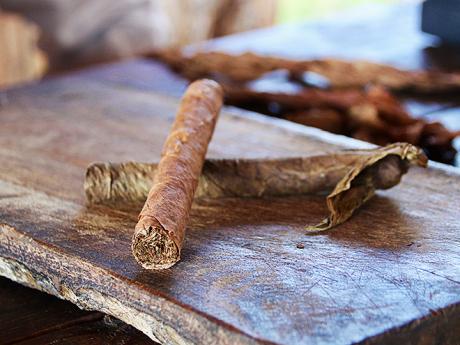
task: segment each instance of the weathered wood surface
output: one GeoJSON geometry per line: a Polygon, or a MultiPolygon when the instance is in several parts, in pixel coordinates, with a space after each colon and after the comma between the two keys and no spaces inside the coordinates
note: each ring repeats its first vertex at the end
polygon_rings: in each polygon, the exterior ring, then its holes
{"type": "MultiPolygon", "coordinates": [[[[323,197],[303,197],[256,199],[226,199],[195,203],[181,262],[171,269],[159,272],[146,271],[136,264],[130,252],[130,242],[139,209],[116,210],[103,207],[85,208],[82,183],[86,166],[93,161],[150,161],[158,157],[177,104],[172,98],[136,89],[123,83],[100,81],[81,74],[46,81],[36,86],[1,93],[0,129],[0,274],[23,284],[62,297],[85,308],[98,310],[116,316],[163,343],[230,344],[272,343],[285,344],[324,343],[347,344],[353,342],[380,343],[421,343],[428,340],[454,345],[458,337],[460,315],[460,261],[459,208],[460,176],[454,168],[438,165],[427,170],[414,169],[403,179],[403,183],[390,191],[381,193],[339,229],[321,235],[305,236],[304,225],[314,223],[327,213],[323,197]],[[305,249],[295,248],[298,242],[304,243],[305,249]]],[[[227,111],[221,115],[208,157],[282,157],[329,152],[344,146],[361,146],[359,142],[286,122],[251,114],[233,114],[227,111]]]]}
{"type": "MultiPolygon", "coordinates": [[[[459,234],[455,216],[458,211],[458,183],[440,171],[412,172],[397,189],[376,198],[340,230],[316,237],[304,237],[302,227],[326,214],[322,201],[274,199],[264,202],[227,200],[225,207],[235,205],[234,216],[217,214],[220,204],[200,215],[209,206],[195,205],[195,218],[188,234],[186,257],[177,271],[173,270],[159,274],[146,272],[137,267],[129,255],[130,232],[136,221],[136,211],[86,210],[83,205],[82,181],[86,164],[94,160],[153,160],[152,152],[157,154],[167,132],[162,115],[171,119],[175,111],[156,104],[158,96],[148,96],[147,91],[179,96],[187,83],[158,65],[144,60],[103,66],[80,72],[78,77],[0,95],[0,253],[16,262],[30,263],[34,275],[24,275],[20,281],[34,285],[36,280],[43,282],[38,288],[82,303],[95,294],[88,293],[90,275],[84,273],[82,260],[88,263],[90,273],[100,266],[110,277],[104,289],[108,296],[147,294],[143,301],[176,301],[195,318],[203,312],[215,316],[211,321],[206,316],[193,326],[173,317],[171,306],[161,313],[152,305],[128,298],[128,304],[142,311],[158,312],[158,318],[177,329],[185,338],[204,343],[215,343],[216,338],[205,338],[210,331],[240,334],[238,329],[252,336],[284,343],[348,343],[359,338],[368,344],[397,343],[457,344],[459,324],[459,234]],[[91,94],[101,86],[92,81],[86,90],[59,87],[83,78],[113,86],[91,94]],[[14,235],[25,234],[6,242],[6,224],[15,226],[14,235]],[[35,238],[32,256],[21,250],[31,238],[35,238]],[[12,243],[20,255],[5,254],[5,243],[12,243]],[[211,256],[226,259],[221,264],[207,261],[211,256]],[[293,248],[299,240],[306,244],[303,250],[293,248]],[[62,270],[67,267],[77,278],[71,278],[62,270]],[[49,255],[53,265],[47,264],[41,255],[49,255]],[[419,180],[431,186],[418,190],[419,180]],[[62,268],[55,257],[66,257],[62,268]],[[216,318],[228,326],[215,326],[216,318]],[[93,119],[105,122],[94,127],[93,119]],[[108,233],[110,238],[105,240],[99,235],[108,233]],[[142,128],[136,140],[136,126],[142,128]],[[145,92],[130,92],[131,87],[145,92]],[[49,284],[45,277],[55,277],[49,284]],[[207,225],[199,224],[203,216],[207,225]]],[[[443,69],[459,69],[459,51],[441,46],[432,38],[419,32],[417,9],[410,5],[382,11],[370,10],[354,18],[336,18],[316,23],[305,23],[215,40],[214,48],[233,51],[251,50],[263,53],[303,58],[329,56],[372,59],[408,68],[432,66],[443,69]]],[[[213,157],[244,155],[248,157],[296,155],[314,149],[301,133],[312,132],[281,122],[289,131],[272,128],[269,133],[276,132],[272,140],[258,124],[246,127],[246,120],[221,126],[211,153],[213,157]]],[[[453,129],[460,129],[458,100],[448,98],[445,102],[427,99],[406,101],[414,114],[440,120],[453,129]]],[[[94,333],[77,332],[81,344],[93,341],[101,330],[100,343],[117,340],[139,343],[94,327],[94,333]]],[[[48,343],[60,338],[62,332],[49,335],[33,343],[48,343]]],[[[10,326],[2,321],[0,325],[0,344],[10,326]]],[[[15,309],[19,304],[14,297],[1,302],[15,309]]],[[[38,305],[34,318],[49,318],[38,305]]],[[[133,313],[124,315],[111,305],[118,316],[126,321],[133,313]]],[[[141,326],[145,329],[159,326],[152,323],[141,326]]],[[[70,337],[69,343],[77,343],[77,337],[70,337]]],[[[0,297],[10,296],[2,290],[0,297]]],[[[30,331],[22,326],[23,335],[30,331]]]]}
{"type": "Polygon", "coordinates": [[[77,306],[70,303],[42,293],[28,289],[4,278],[0,278],[0,344],[4,345],[11,344],[23,345],[28,344],[86,344],[107,344],[107,343],[119,345],[126,344],[153,344],[150,339],[137,330],[117,320],[98,312],[91,312],[79,310],[77,306]]]}

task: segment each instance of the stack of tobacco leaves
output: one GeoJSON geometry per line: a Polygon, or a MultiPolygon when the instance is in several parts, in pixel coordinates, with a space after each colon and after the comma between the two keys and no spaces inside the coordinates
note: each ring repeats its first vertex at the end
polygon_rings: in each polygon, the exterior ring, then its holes
{"type": "Polygon", "coordinates": [[[406,142],[422,147],[430,159],[448,163],[453,162],[456,152],[452,145],[453,140],[460,132],[451,132],[438,122],[431,122],[411,116],[393,93],[408,92],[415,95],[442,94],[460,91],[460,73],[447,73],[432,71],[405,71],[390,66],[363,61],[348,61],[329,59],[300,61],[264,56],[248,53],[238,56],[217,52],[200,52],[189,56],[178,50],[168,50],[151,55],[159,59],[188,79],[211,78],[217,81],[223,86],[225,93],[225,103],[247,109],[336,133],[353,137],[380,145],[396,142],[406,142]]]}

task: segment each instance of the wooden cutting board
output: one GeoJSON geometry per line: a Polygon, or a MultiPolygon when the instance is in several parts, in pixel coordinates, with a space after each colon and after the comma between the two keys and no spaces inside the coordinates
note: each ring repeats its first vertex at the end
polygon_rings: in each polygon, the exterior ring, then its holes
{"type": "MultiPolygon", "coordinates": [[[[335,230],[315,236],[304,235],[304,225],[318,222],[326,213],[324,197],[318,196],[262,199],[231,199],[195,202],[181,262],[165,271],[146,271],[137,265],[130,252],[131,237],[139,210],[85,206],[83,182],[86,165],[94,161],[157,160],[177,105],[176,99],[113,81],[100,81],[79,74],[48,80],[37,85],[0,93],[0,274],[23,284],[71,301],[83,308],[98,310],[115,316],[141,330],[152,338],[166,344],[333,344],[431,343],[435,340],[453,344],[460,339],[460,174],[453,168],[437,164],[426,170],[413,168],[397,188],[378,194],[349,221],[335,230]],[[305,249],[295,247],[301,241],[305,249]]],[[[342,147],[363,147],[364,143],[255,114],[236,112],[229,109],[222,112],[208,157],[281,157],[334,151],[342,147]]]]}

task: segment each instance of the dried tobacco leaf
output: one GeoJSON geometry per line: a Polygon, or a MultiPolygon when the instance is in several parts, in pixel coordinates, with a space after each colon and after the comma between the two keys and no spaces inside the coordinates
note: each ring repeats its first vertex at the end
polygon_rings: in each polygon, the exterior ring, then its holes
{"type": "Polygon", "coordinates": [[[226,97],[226,103],[248,109],[287,119],[294,122],[327,130],[334,133],[347,135],[379,145],[385,145],[395,142],[407,142],[422,147],[428,154],[430,158],[449,163],[456,154],[452,142],[459,133],[450,131],[442,124],[414,118],[408,113],[397,99],[381,87],[374,87],[368,88],[364,91],[356,90],[334,90],[306,89],[293,93],[257,91],[250,88],[224,85],[226,97]]]}
{"type": "Polygon", "coordinates": [[[306,110],[289,113],[284,115],[284,118],[290,121],[302,124],[308,126],[315,127],[326,131],[334,133],[339,134],[343,133],[346,129],[346,120],[345,116],[338,111],[334,109],[326,108],[314,108],[306,110]]]}
{"type": "MultiPolygon", "coordinates": [[[[398,184],[410,165],[427,166],[427,159],[422,150],[408,143],[395,143],[382,148],[363,150],[349,150],[325,155],[305,157],[276,159],[240,159],[206,160],[199,181],[195,197],[200,198],[281,196],[300,194],[313,194],[333,190],[327,197],[327,205],[331,215],[315,226],[310,226],[306,228],[309,233],[327,230],[348,220],[357,209],[373,196],[377,189],[388,189],[398,184]]],[[[144,163],[128,162],[126,163],[94,163],[88,167],[85,182],[85,190],[88,202],[111,204],[142,201],[147,197],[149,186],[157,173],[157,163],[144,163]]]]}
{"type": "MultiPolygon", "coordinates": [[[[314,232],[326,230],[349,219],[354,211],[372,197],[377,189],[388,189],[399,183],[402,175],[406,173],[410,165],[426,166],[427,159],[420,149],[408,143],[395,143],[382,148],[363,150],[347,150],[325,155],[293,158],[271,159],[238,159],[206,160],[200,177],[195,195],[196,198],[249,197],[304,195],[334,191],[327,197],[327,204],[331,215],[318,225],[306,228],[314,232]]],[[[120,204],[143,201],[148,196],[149,187],[157,172],[157,163],[144,163],[128,162],[126,163],[93,163],[87,170],[85,182],[85,192],[89,203],[120,204]]]]}
{"type": "Polygon", "coordinates": [[[246,53],[239,55],[232,55],[221,52],[198,52],[192,55],[186,55],[182,50],[177,49],[153,53],[151,56],[161,60],[166,63],[179,73],[191,80],[205,77],[216,78],[221,82],[231,81],[236,82],[246,82],[257,79],[266,73],[276,70],[288,70],[295,80],[302,81],[304,72],[313,72],[327,79],[331,88],[362,88],[368,85],[379,85],[394,91],[410,91],[418,93],[435,93],[456,91],[460,89],[460,73],[447,73],[435,71],[415,71],[403,70],[387,65],[365,61],[350,61],[335,59],[296,60],[246,53]]]}
{"type": "Polygon", "coordinates": [[[363,159],[356,162],[355,164],[336,186],[332,192],[327,198],[327,206],[330,213],[328,217],[318,224],[314,226],[307,226],[307,233],[318,232],[327,230],[344,222],[350,218],[355,210],[357,209],[372,197],[377,189],[388,189],[396,185],[400,182],[402,175],[406,173],[410,165],[415,165],[426,167],[427,163],[427,159],[424,153],[418,148],[410,144],[404,143],[396,143],[374,150],[370,150],[368,156],[363,156],[363,159]]]}
{"type": "MultiPolygon", "coordinates": [[[[275,159],[207,159],[204,163],[194,198],[249,197],[280,196],[304,194],[329,193],[353,165],[361,159],[363,155],[368,155],[368,150],[340,152],[323,155],[275,159]]],[[[125,163],[93,163],[87,169],[84,186],[87,201],[91,204],[133,204],[145,202],[158,169],[158,164],[153,163],[127,162],[125,163]]]]}
{"type": "MultiPolygon", "coordinates": [[[[200,176],[194,198],[250,197],[248,198],[271,196],[304,195],[323,193],[330,193],[343,178],[348,174],[350,170],[382,152],[385,148],[363,150],[345,150],[327,154],[299,157],[272,159],[206,159],[200,176]]],[[[84,187],[88,204],[133,204],[145,202],[152,183],[157,173],[158,164],[154,163],[128,162],[124,163],[93,163],[87,168],[84,187]]],[[[393,150],[394,145],[390,145],[387,150],[393,150]]],[[[409,147],[414,147],[405,143],[409,147]]]]}
{"type": "Polygon", "coordinates": [[[310,126],[368,141],[378,145],[384,145],[395,142],[406,142],[422,147],[430,159],[452,164],[456,153],[452,140],[460,133],[452,132],[439,123],[412,117],[398,100],[388,90],[410,90],[420,92],[444,92],[460,89],[460,73],[444,73],[428,71],[402,71],[390,66],[359,61],[353,62],[327,59],[298,61],[274,57],[260,56],[250,53],[234,56],[219,52],[201,52],[188,56],[178,50],[156,53],[156,57],[161,59],[177,71],[191,80],[201,76],[209,76],[219,81],[225,89],[225,103],[310,126]],[[313,74],[325,77],[325,81],[320,88],[312,88],[304,76],[313,74]]]}

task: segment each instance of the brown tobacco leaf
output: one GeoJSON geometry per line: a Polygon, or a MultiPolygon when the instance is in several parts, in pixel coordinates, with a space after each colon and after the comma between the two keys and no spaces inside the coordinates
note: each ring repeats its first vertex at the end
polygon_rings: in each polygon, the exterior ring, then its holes
{"type": "Polygon", "coordinates": [[[318,232],[327,230],[346,221],[352,216],[353,212],[372,197],[377,189],[388,189],[396,185],[400,182],[402,175],[407,172],[409,165],[415,165],[426,167],[427,163],[427,159],[424,153],[418,148],[412,145],[405,143],[396,143],[374,150],[370,150],[368,156],[363,156],[362,160],[356,161],[349,171],[338,183],[332,192],[327,198],[327,206],[330,213],[328,217],[318,224],[314,226],[309,226],[305,229],[309,232],[318,232]]]}
{"type": "Polygon", "coordinates": [[[180,50],[169,50],[151,54],[151,56],[159,59],[166,63],[174,70],[191,80],[206,77],[216,78],[221,82],[229,81],[236,82],[246,82],[257,79],[266,73],[276,70],[288,70],[294,79],[302,81],[305,72],[312,72],[322,76],[328,80],[330,87],[339,88],[362,88],[368,85],[379,85],[394,91],[411,91],[419,93],[435,93],[460,90],[460,73],[446,73],[435,71],[413,71],[403,70],[387,65],[364,61],[348,61],[336,59],[298,60],[258,55],[251,53],[246,53],[239,55],[232,55],[220,52],[198,52],[193,55],[186,55],[180,50]]]}
{"type": "Polygon", "coordinates": [[[240,87],[224,85],[226,96],[226,103],[252,110],[284,118],[298,123],[323,129],[335,133],[347,135],[379,145],[384,145],[395,142],[407,142],[422,147],[431,159],[450,163],[456,152],[452,145],[452,141],[459,133],[450,131],[438,122],[430,123],[423,119],[415,119],[407,112],[399,101],[387,91],[380,87],[369,87],[365,91],[355,90],[336,90],[306,89],[293,93],[257,91],[247,87],[240,87]],[[276,103],[276,113],[271,109],[276,103]]]}
{"type": "Polygon", "coordinates": [[[154,52],[150,56],[160,60],[167,64],[174,70],[185,77],[190,80],[194,80],[206,75],[210,77],[221,77],[236,82],[245,82],[253,80],[271,71],[280,69],[297,70],[295,67],[298,62],[289,60],[272,57],[264,57],[249,53],[236,56],[218,52],[199,52],[191,56],[184,55],[182,50],[178,49],[171,49],[162,51],[154,52]]]}
{"type": "Polygon", "coordinates": [[[295,93],[263,91],[255,90],[249,87],[243,86],[236,86],[224,84],[226,102],[233,105],[237,105],[241,103],[250,102],[274,102],[279,103],[281,107],[288,109],[294,109],[303,110],[310,108],[327,107],[340,110],[345,110],[354,105],[366,102],[372,102],[365,92],[358,90],[327,90],[307,88],[295,93]]]}
{"type": "MultiPolygon", "coordinates": [[[[195,197],[200,198],[285,196],[290,195],[305,195],[330,192],[327,201],[331,216],[317,226],[307,228],[311,231],[321,231],[341,223],[351,217],[352,213],[371,197],[377,189],[388,189],[399,183],[402,175],[406,173],[410,164],[426,166],[427,160],[421,150],[407,143],[399,143],[376,149],[340,151],[324,155],[276,159],[240,159],[206,160],[198,184],[195,197]]],[[[126,162],[128,163],[93,163],[87,170],[85,182],[85,192],[89,203],[116,204],[120,205],[138,201],[143,201],[147,198],[150,184],[156,177],[158,165],[153,163],[126,162]]]]}
{"type": "Polygon", "coordinates": [[[414,70],[402,70],[388,65],[359,60],[351,61],[347,61],[336,59],[307,60],[300,64],[300,73],[307,71],[316,73],[328,79],[331,86],[337,88],[363,87],[370,84],[382,86],[393,91],[404,91],[422,94],[438,93],[456,91],[460,89],[460,73],[447,73],[436,71],[414,70]]]}
{"type": "MultiPolygon", "coordinates": [[[[370,152],[366,150],[354,150],[314,156],[273,159],[213,159],[205,160],[194,198],[249,197],[278,196],[323,193],[329,193],[355,163],[370,152]]],[[[87,170],[84,186],[88,204],[131,204],[145,201],[151,186],[151,181],[156,179],[158,164],[152,163],[128,162],[124,163],[92,163],[87,170]]]]}
{"type": "MultiPolygon", "coordinates": [[[[418,121],[410,116],[399,101],[380,87],[369,88],[365,91],[357,90],[336,90],[304,89],[295,93],[257,91],[250,88],[224,85],[225,95],[227,104],[238,106],[248,109],[279,116],[292,121],[319,128],[328,130],[335,133],[348,134],[356,127],[369,127],[376,131],[387,133],[389,127],[404,127],[412,125],[418,121]],[[276,112],[269,108],[276,104],[276,112]]],[[[393,138],[389,137],[385,142],[408,141],[403,137],[393,138]]],[[[409,141],[417,145],[419,137],[409,141]]]]}
{"type": "Polygon", "coordinates": [[[344,132],[345,128],[345,117],[339,112],[333,109],[327,108],[313,108],[308,110],[287,114],[284,115],[284,118],[290,121],[302,124],[308,126],[319,128],[326,131],[339,134],[344,132]]]}
{"type": "MultiPolygon", "coordinates": [[[[318,155],[272,159],[207,159],[204,163],[194,198],[253,197],[300,195],[307,195],[321,193],[330,193],[351,169],[386,149],[386,148],[365,150],[347,150],[318,155]]],[[[152,180],[156,179],[158,164],[154,163],[127,162],[123,163],[93,163],[87,169],[84,186],[88,204],[107,204],[114,205],[143,203],[148,196],[152,180]]],[[[403,146],[413,147],[408,144],[397,144],[403,146]]],[[[388,151],[395,146],[390,144],[388,151]]]]}
{"type": "Polygon", "coordinates": [[[279,105],[281,114],[285,111],[288,113],[313,109],[323,108],[334,109],[346,113],[350,112],[355,106],[357,111],[362,105],[375,111],[384,120],[390,124],[395,125],[408,125],[418,121],[409,115],[400,102],[382,88],[380,87],[373,87],[369,88],[365,91],[357,90],[336,90],[304,89],[295,93],[257,91],[247,87],[237,87],[228,85],[224,85],[226,103],[237,106],[243,104],[254,103],[252,104],[263,103],[263,104],[276,103],[279,105]]]}
{"type": "Polygon", "coordinates": [[[408,89],[423,92],[453,91],[449,88],[460,88],[460,74],[444,74],[436,72],[412,71],[402,71],[392,67],[368,62],[349,62],[331,59],[298,61],[272,57],[259,56],[251,53],[235,56],[217,52],[203,52],[188,56],[179,51],[167,51],[155,55],[181,74],[192,80],[200,76],[209,76],[221,82],[225,92],[225,103],[231,105],[285,119],[295,122],[368,141],[378,145],[384,145],[395,142],[406,142],[422,147],[431,159],[451,164],[456,154],[452,141],[459,134],[451,132],[439,123],[432,123],[412,117],[398,100],[384,88],[400,91],[408,89]],[[329,78],[329,87],[355,87],[346,89],[319,89],[306,86],[303,76],[305,71],[313,72],[329,78]]]}

